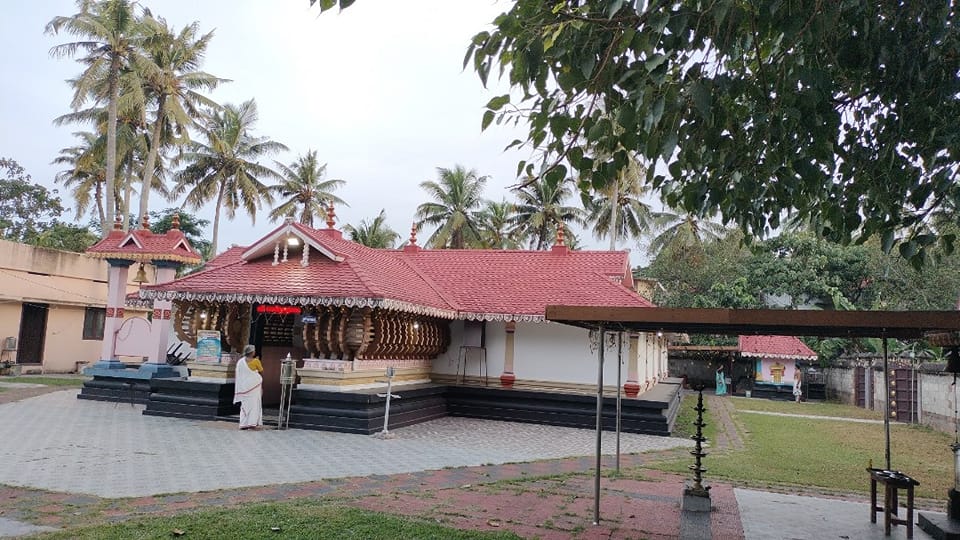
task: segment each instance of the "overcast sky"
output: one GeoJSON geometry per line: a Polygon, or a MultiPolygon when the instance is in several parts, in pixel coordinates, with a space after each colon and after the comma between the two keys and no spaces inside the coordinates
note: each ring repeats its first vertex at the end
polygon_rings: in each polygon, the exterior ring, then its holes
{"type": "MultiPolygon", "coordinates": [[[[505,88],[484,89],[473,71],[460,69],[469,40],[511,5],[503,0],[361,0],[342,13],[321,13],[306,0],[154,0],[142,3],[177,28],[198,20],[202,31],[215,30],[203,70],[232,81],[211,94],[219,103],[237,103],[255,97],[261,115],[255,133],[286,144],[292,151],[274,157],[285,164],[313,148],[320,160],[328,163],[328,178],[341,178],[348,182],[338,193],[351,207],[336,209],[339,225],[373,219],[385,207],[389,225],[406,239],[417,205],[428,200],[418,183],[436,178],[436,168],[461,164],[490,177],[485,195],[489,199],[511,198],[506,188],[514,184],[517,161],[529,158],[529,150],[502,151],[511,140],[524,137],[523,129],[494,126],[481,133],[480,123],[485,103],[505,88]]],[[[76,144],[71,132],[90,129],[86,126],[54,127],[52,119],[69,111],[71,92],[64,80],[77,75],[82,68],[76,61],[49,57],[51,46],[75,40],[71,35],[47,36],[42,31],[52,17],[77,12],[73,0],[33,0],[5,3],[0,33],[4,81],[0,87],[0,155],[18,161],[37,182],[54,189],[57,167],[50,164],[61,149],[76,144]]],[[[239,213],[234,221],[221,220],[219,248],[251,243],[274,227],[263,209],[253,225],[247,215],[239,213]]],[[[151,211],[176,205],[151,196],[151,211]]],[[[599,248],[607,246],[582,233],[584,246],[599,248]]],[[[212,204],[197,214],[212,220],[212,204]]],[[[640,251],[629,242],[620,248],[632,248],[635,265],[640,251]]],[[[68,194],[61,191],[65,205],[73,204],[68,194]]]]}

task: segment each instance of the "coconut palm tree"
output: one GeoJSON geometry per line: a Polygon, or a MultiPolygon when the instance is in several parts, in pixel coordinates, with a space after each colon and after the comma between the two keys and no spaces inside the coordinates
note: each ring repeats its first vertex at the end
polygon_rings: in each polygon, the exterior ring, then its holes
{"type": "Polygon", "coordinates": [[[361,220],[360,224],[356,227],[347,224],[344,229],[349,235],[350,240],[371,248],[388,249],[393,248],[400,235],[389,227],[386,223],[385,212],[383,208],[376,218],[369,223],[365,220],[361,220]]]}
{"type": "Polygon", "coordinates": [[[557,227],[562,225],[565,235],[572,235],[569,224],[585,225],[585,212],[580,208],[563,204],[572,196],[571,180],[567,178],[559,180],[542,177],[537,179],[530,179],[522,186],[513,190],[517,197],[515,224],[514,232],[528,239],[530,248],[540,250],[545,249],[555,237],[557,227]]]}
{"type": "Polygon", "coordinates": [[[630,160],[617,176],[616,182],[612,182],[602,189],[595,192],[594,197],[587,201],[586,209],[588,213],[587,221],[593,224],[592,232],[597,239],[603,239],[609,235],[611,242],[610,249],[615,251],[617,240],[627,238],[638,239],[641,235],[650,232],[655,217],[650,208],[642,199],[645,193],[641,182],[646,170],[635,160],[630,160]]]}
{"type": "MultiPolygon", "coordinates": [[[[57,16],[48,23],[45,32],[54,36],[62,31],[78,37],[81,41],[58,45],[49,50],[53,57],[72,57],[83,50],[87,54],[79,61],[86,67],[77,80],[71,106],[76,110],[89,98],[106,103],[108,111],[106,131],[105,165],[105,196],[109,197],[114,193],[117,168],[117,124],[120,95],[120,76],[123,69],[128,67],[137,53],[138,42],[141,38],[140,26],[134,12],[134,3],[127,0],[77,0],[79,12],[71,16],[57,16]],[[105,78],[107,82],[105,93],[98,91],[98,86],[105,78]]],[[[105,221],[112,222],[114,214],[114,205],[105,204],[105,221]]],[[[105,235],[110,227],[103,227],[105,235]]]]}
{"type": "Polygon", "coordinates": [[[140,196],[138,217],[147,215],[157,159],[162,149],[168,144],[189,142],[189,129],[201,115],[200,107],[217,108],[216,104],[198,91],[203,90],[211,91],[221,83],[227,81],[199,70],[209,43],[213,36],[213,31],[199,36],[199,27],[197,22],[190,24],[177,33],[162,19],[147,12],[144,18],[144,36],[143,45],[147,56],[134,62],[144,86],[146,97],[154,106],[154,116],[149,139],[149,149],[145,159],[140,196]]]}
{"type": "Polygon", "coordinates": [[[96,211],[98,223],[104,224],[105,217],[103,191],[105,174],[103,140],[92,132],[83,131],[72,134],[81,140],[77,145],[61,149],[58,156],[51,163],[68,167],[56,174],[55,181],[62,184],[69,189],[76,205],[74,219],[78,221],[93,207],[96,211]]]}
{"type": "MultiPolygon", "coordinates": [[[[127,215],[129,211],[129,202],[132,195],[134,178],[142,174],[144,157],[147,148],[142,111],[136,107],[126,105],[120,107],[120,114],[117,120],[117,169],[112,193],[105,193],[106,167],[106,133],[109,114],[106,107],[92,107],[63,115],[54,119],[54,124],[82,123],[93,124],[95,131],[77,133],[83,140],[81,146],[61,150],[62,155],[53,163],[66,164],[80,159],[83,163],[72,163],[75,169],[89,180],[95,177],[99,183],[96,187],[100,222],[107,217],[104,203],[118,216],[127,215]]],[[[81,189],[73,194],[78,200],[78,210],[87,208],[90,204],[88,187],[82,182],[75,186],[81,189]]],[[[154,178],[159,182],[165,173],[161,167],[154,178]]],[[[125,230],[129,222],[125,218],[122,222],[125,230]]],[[[70,175],[63,171],[63,180],[67,180],[70,175]]],[[[159,189],[166,190],[161,181],[159,189]]]]}
{"type": "Polygon", "coordinates": [[[332,202],[339,205],[350,206],[331,192],[343,186],[346,182],[340,179],[323,180],[326,173],[326,164],[318,164],[316,150],[310,150],[288,166],[275,162],[283,179],[279,184],[270,187],[270,191],[280,196],[283,201],[271,211],[269,216],[272,222],[285,217],[295,217],[299,214],[298,222],[313,228],[315,218],[326,219],[326,205],[332,202]]]}
{"type": "Polygon", "coordinates": [[[683,214],[667,212],[662,212],[655,218],[655,227],[658,233],[652,240],[647,251],[654,256],[662,251],[669,249],[678,256],[688,253],[693,250],[702,249],[704,243],[719,239],[724,235],[725,229],[722,225],[706,219],[699,218],[692,214],[683,214]]]}
{"type": "Polygon", "coordinates": [[[497,202],[487,200],[482,208],[476,215],[476,221],[479,234],[479,247],[487,249],[518,249],[520,244],[512,230],[514,222],[515,212],[515,205],[505,200],[497,202]]]}
{"type": "Polygon", "coordinates": [[[489,177],[479,175],[474,169],[468,170],[460,165],[455,165],[453,169],[437,168],[438,181],[424,181],[420,185],[435,202],[427,202],[418,206],[416,215],[419,220],[418,225],[427,224],[438,227],[428,239],[428,245],[437,248],[462,249],[477,242],[479,235],[475,220],[474,213],[482,204],[482,192],[489,177]]]}
{"type": "Polygon", "coordinates": [[[217,110],[212,111],[202,130],[202,137],[206,142],[193,141],[188,146],[189,150],[178,159],[188,165],[177,174],[173,196],[177,197],[186,193],[184,204],[196,210],[212,200],[215,204],[215,210],[211,243],[211,254],[217,254],[218,236],[221,212],[226,212],[227,219],[233,219],[238,209],[244,209],[255,223],[256,213],[262,203],[273,203],[269,188],[263,181],[269,178],[280,178],[279,174],[270,168],[260,164],[257,160],[267,155],[287,149],[285,145],[264,137],[256,137],[251,134],[258,117],[255,100],[251,99],[238,105],[228,104],[217,110]]]}

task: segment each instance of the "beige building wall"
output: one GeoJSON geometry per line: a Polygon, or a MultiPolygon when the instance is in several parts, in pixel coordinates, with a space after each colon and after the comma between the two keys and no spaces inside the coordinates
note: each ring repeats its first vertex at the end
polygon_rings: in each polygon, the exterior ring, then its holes
{"type": "MultiPolygon", "coordinates": [[[[83,326],[86,307],[104,308],[106,304],[107,288],[106,282],[108,265],[105,261],[88,257],[82,254],[41,248],[0,240],[0,346],[5,337],[19,338],[23,303],[48,304],[46,327],[41,364],[24,364],[24,371],[71,372],[76,370],[78,363],[92,363],[99,359],[102,340],[83,340],[83,326]]],[[[127,316],[143,316],[143,311],[127,309],[127,316]]],[[[131,281],[127,286],[128,293],[137,291],[137,283],[131,281]]],[[[16,352],[6,352],[3,360],[16,358],[16,352]]],[[[129,277],[133,277],[136,266],[132,266],[129,277]]]]}

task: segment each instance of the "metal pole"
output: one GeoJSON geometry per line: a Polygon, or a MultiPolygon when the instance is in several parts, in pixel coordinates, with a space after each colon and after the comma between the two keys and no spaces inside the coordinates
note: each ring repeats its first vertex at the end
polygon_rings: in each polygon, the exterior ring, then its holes
{"type": "Polygon", "coordinates": [[[621,439],[621,405],[622,393],[621,389],[622,367],[622,332],[617,334],[618,346],[617,381],[616,412],[616,445],[615,468],[616,474],[620,474],[620,465],[621,451],[620,447],[621,439]]]}
{"type": "Polygon", "coordinates": [[[884,404],[884,418],[885,440],[885,470],[891,470],[890,441],[890,424],[889,420],[890,414],[890,397],[888,367],[888,341],[885,335],[883,337],[883,358],[884,390],[885,395],[884,404]]]}
{"type": "Polygon", "coordinates": [[[594,525],[599,525],[600,521],[600,489],[601,467],[602,437],[602,419],[603,387],[603,372],[605,341],[605,330],[602,324],[599,328],[598,337],[599,344],[598,353],[597,399],[596,408],[596,454],[594,488],[594,525]]]}
{"type": "Polygon", "coordinates": [[[387,381],[388,384],[387,387],[385,409],[384,423],[382,433],[385,435],[389,433],[388,429],[389,421],[390,408],[392,393],[392,376],[388,376],[387,381]]]}

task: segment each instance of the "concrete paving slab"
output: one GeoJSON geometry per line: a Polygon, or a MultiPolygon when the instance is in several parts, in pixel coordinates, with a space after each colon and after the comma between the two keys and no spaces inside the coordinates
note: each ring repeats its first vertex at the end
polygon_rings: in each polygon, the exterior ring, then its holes
{"type": "MultiPolygon", "coordinates": [[[[590,455],[594,452],[594,433],[589,430],[449,417],[393,431],[397,437],[386,440],[371,436],[302,430],[241,431],[230,424],[148,416],[141,415],[143,407],[75,399],[78,391],[72,388],[0,406],[0,440],[18,442],[0,447],[0,484],[95,495],[108,498],[140,496],[313,481],[328,478],[391,474],[447,468],[590,455]]],[[[625,454],[692,446],[691,440],[632,434],[622,434],[621,449],[625,454]]],[[[614,434],[604,433],[603,452],[611,455],[615,450],[614,434]]]]}
{"type": "MultiPolygon", "coordinates": [[[[877,515],[878,523],[870,523],[869,503],[854,502],[740,489],[734,489],[739,508],[745,540],[828,540],[832,539],[843,540],[906,539],[908,529],[903,525],[892,527],[890,536],[885,538],[881,513],[877,515]]],[[[923,540],[932,538],[916,526],[916,510],[914,520],[914,540],[923,540]]],[[[901,516],[906,512],[901,508],[901,516]]]]}

